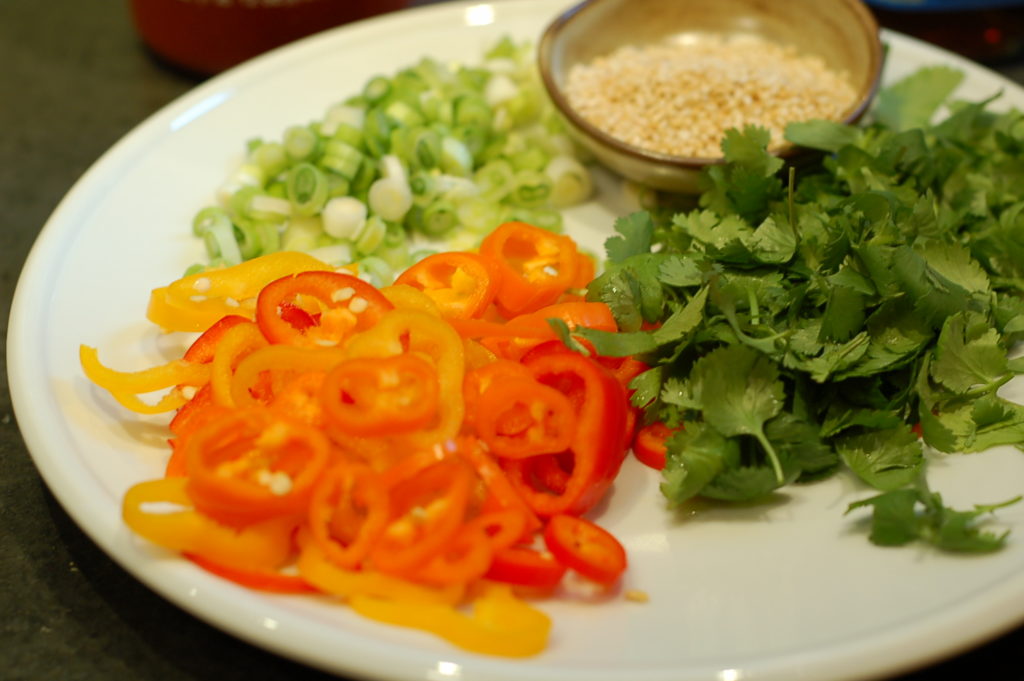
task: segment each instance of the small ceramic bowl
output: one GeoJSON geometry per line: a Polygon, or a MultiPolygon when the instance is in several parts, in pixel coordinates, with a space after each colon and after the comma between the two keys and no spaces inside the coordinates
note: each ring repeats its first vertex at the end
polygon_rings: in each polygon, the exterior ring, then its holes
{"type": "MultiPolygon", "coordinates": [[[[793,48],[800,54],[818,56],[829,70],[844,73],[855,93],[837,120],[852,124],[862,116],[877,91],[883,58],[878,25],[870,11],[857,0],[588,0],[562,13],[546,29],[540,42],[538,57],[541,76],[548,93],[580,142],[603,164],[627,178],[656,189],[685,193],[699,192],[698,179],[703,168],[722,159],[678,156],[651,151],[617,139],[582,117],[571,105],[566,89],[570,71],[576,64],[587,64],[625,45],[640,47],[675,40],[695,40],[707,35],[728,38],[754,37],[793,48]]],[[[789,146],[778,151],[779,155],[795,161],[803,151],[789,146]]]]}

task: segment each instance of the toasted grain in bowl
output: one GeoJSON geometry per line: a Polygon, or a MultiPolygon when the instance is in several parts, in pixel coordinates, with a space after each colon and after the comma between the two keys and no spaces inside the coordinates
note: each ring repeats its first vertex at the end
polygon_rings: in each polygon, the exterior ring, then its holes
{"type": "Polygon", "coordinates": [[[689,158],[720,158],[720,143],[727,129],[755,125],[766,128],[771,135],[771,150],[785,149],[784,132],[787,123],[818,118],[839,119],[858,96],[847,74],[832,70],[816,55],[802,54],[793,46],[782,45],[754,36],[724,36],[712,34],[689,34],[667,41],[643,46],[625,45],[585,63],[575,64],[568,72],[565,91],[570,106],[590,124],[622,142],[647,151],[689,158]]]}

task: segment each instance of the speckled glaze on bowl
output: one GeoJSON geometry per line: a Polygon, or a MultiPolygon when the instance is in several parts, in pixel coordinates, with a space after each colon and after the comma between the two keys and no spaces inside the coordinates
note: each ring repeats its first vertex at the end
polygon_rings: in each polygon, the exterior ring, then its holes
{"type": "MultiPolygon", "coordinates": [[[[696,194],[701,169],[721,160],[674,156],[645,150],[616,139],[588,122],[572,109],[564,90],[568,74],[574,64],[586,63],[621,46],[650,44],[687,34],[751,35],[794,47],[800,52],[820,56],[831,70],[846,72],[857,94],[839,119],[847,123],[855,122],[863,115],[875,94],[882,67],[883,54],[878,25],[870,11],[858,0],[587,0],[563,12],[545,29],[539,45],[538,61],[543,82],[556,107],[560,110],[576,137],[603,164],[627,178],[659,190],[696,194]]],[[[803,150],[788,148],[779,154],[796,161],[803,150]]]]}

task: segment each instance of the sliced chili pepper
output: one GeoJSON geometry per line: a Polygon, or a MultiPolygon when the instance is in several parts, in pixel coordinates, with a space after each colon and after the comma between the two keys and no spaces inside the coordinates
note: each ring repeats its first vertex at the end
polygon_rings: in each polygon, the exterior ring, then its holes
{"type": "Polygon", "coordinates": [[[223,565],[244,566],[255,568],[275,569],[286,561],[292,551],[292,538],[295,527],[295,517],[280,517],[250,524],[240,528],[227,526],[195,510],[193,501],[187,491],[188,480],[179,476],[146,481],[135,485],[126,492],[122,505],[122,515],[125,522],[135,533],[167,549],[199,555],[223,565]],[[151,510],[158,503],[172,504],[182,509],[174,511],[151,510]]]}
{"type": "Polygon", "coordinates": [[[666,442],[679,428],[670,428],[660,421],[642,427],[638,430],[633,443],[633,451],[636,458],[644,464],[657,470],[661,470],[665,468],[667,451],[666,442]]]}
{"type": "Polygon", "coordinates": [[[549,590],[557,586],[568,569],[555,559],[552,554],[527,547],[511,546],[496,552],[485,578],[510,584],[542,590],[549,590]]]}
{"type": "Polygon", "coordinates": [[[199,510],[225,522],[242,524],[281,515],[301,513],[306,509],[314,484],[330,461],[329,443],[325,435],[315,428],[288,420],[264,407],[236,410],[194,432],[185,441],[188,476],[188,492],[199,510]]]}
{"type": "Polygon", "coordinates": [[[367,437],[404,433],[424,428],[435,420],[438,413],[439,389],[437,373],[430,362],[415,354],[401,354],[383,358],[354,358],[343,360],[327,373],[321,388],[321,398],[325,414],[329,421],[344,433],[367,437]]]}
{"type": "Polygon", "coordinates": [[[195,363],[207,363],[213,360],[217,345],[223,337],[227,330],[239,324],[251,321],[245,317],[238,315],[226,315],[203,332],[190,346],[183,355],[183,360],[195,363]]]}
{"type": "Polygon", "coordinates": [[[269,282],[284,276],[304,271],[328,269],[326,264],[307,254],[293,251],[281,251],[255,258],[227,268],[213,269],[186,276],[165,287],[154,289],[151,294],[146,316],[154,323],[168,331],[181,331],[200,332],[210,328],[213,324],[226,315],[238,315],[253,320],[255,313],[255,301],[258,293],[269,282]]]}
{"type": "Polygon", "coordinates": [[[339,567],[353,569],[360,565],[388,524],[390,508],[387,492],[378,475],[365,465],[342,463],[329,470],[316,485],[308,510],[309,529],[313,538],[326,558],[339,567]]]}
{"type": "Polygon", "coordinates": [[[385,573],[405,575],[423,565],[448,547],[464,522],[473,483],[472,471],[460,459],[445,459],[414,471],[407,470],[408,476],[393,483],[388,490],[392,507],[392,517],[386,530],[371,551],[370,558],[375,568],[385,573]]]}
{"type": "Polygon", "coordinates": [[[231,378],[230,391],[233,404],[241,407],[252,406],[270,401],[288,382],[299,374],[311,371],[325,373],[340,363],[344,356],[339,348],[314,348],[285,345],[264,345],[245,355],[238,363],[231,378]]]}
{"type": "Polygon", "coordinates": [[[238,566],[221,564],[199,555],[186,552],[185,557],[207,571],[246,587],[261,591],[288,594],[317,593],[318,589],[309,584],[304,578],[299,575],[283,573],[277,570],[238,566]]]}
{"type": "Polygon", "coordinates": [[[353,333],[372,327],[392,305],[378,289],[353,275],[331,271],[309,271],[283,277],[268,284],[259,292],[256,308],[256,321],[269,342],[303,346],[334,346],[353,333]],[[306,312],[308,316],[297,322],[296,307],[306,312]]]}
{"type": "Polygon", "coordinates": [[[563,393],[530,377],[510,377],[499,382],[492,382],[479,398],[476,428],[479,436],[499,458],[521,458],[561,452],[569,446],[575,434],[576,419],[574,407],[563,393]]]}
{"type": "Polygon", "coordinates": [[[268,405],[271,409],[287,415],[293,419],[320,429],[325,428],[327,422],[320,397],[323,382],[326,376],[326,371],[318,371],[314,370],[304,372],[296,376],[274,391],[273,395],[268,405]]]}
{"type": "Polygon", "coordinates": [[[504,471],[493,456],[482,448],[474,437],[465,437],[458,440],[458,453],[471,464],[486,488],[487,495],[481,507],[481,513],[488,513],[499,510],[511,510],[523,516],[523,526],[522,535],[516,539],[526,539],[543,526],[541,522],[513,485],[504,471]]]}
{"type": "Polygon", "coordinates": [[[514,317],[501,326],[501,331],[489,338],[482,334],[484,344],[501,356],[513,359],[519,359],[538,345],[550,341],[561,343],[548,320],[555,319],[562,320],[571,331],[581,327],[610,332],[617,332],[617,324],[610,309],[606,304],[598,302],[564,302],[549,305],[535,311],[514,317]]]}
{"type": "Polygon", "coordinates": [[[408,606],[427,603],[434,604],[455,605],[461,601],[465,593],[465,584],[455,584],[439,587],[416,583],[369,569],[351,570],[341,568],[327,559],[317,543],[309,542],[302,547],[297,563],[299,571],[303,578],[322,592],[342,597],[347,599],[356,596],[393,599],[408,606]]]}
{"type": "Polygon", "coordinates": [[[444,252],[430,255],[405,270],[396,280],[396,284],[412,286],[425,292],[437,305],[443,317],[448,318],[466,319],[478,317],[494,300],[499,285],[500,271],[491,260],[471,252],[444,252]]]}
{"type": "Polygon", "coordinates": [[[267,341],[255,323],[247,321],[232,326],[225,330],[216,346],[213,358],[209,363],[210,369],[210,382],[214,403],[226,407],[236,406],[232,391],[232,384],[235,371],[242,360],[252,352],[268,345],[267,341]]]}
{"type": "Polygon", "coordinates": [[[463,381],[463,393],[465,404],[464,430],[475,432],[476,428],[477,418],[480,412],[480,398],[487,389],[496,382],[500,383],[515,377],[532,379],[532,375],[528,369],[518,362],[505,359],[497,359],[478,368],[466,372],[463,381]]]}
{"type": "Polygon", "coordinates": [[[579,265],[576,245],[570,238],[521,222],[509,222],[501,225],[485,237],[480,246],[480,254],[496,263],[501,271],[495,304],[506,318],[533,311],[555,302],[575,281],[579,265]]]}
{"type": "Polygon", "coordinates": [[[623,388],[605,369],[592,360],[577,353],[566,350],[562,353],[539,356],[525,363],[538,380],[563,392],[574,405],[577,417],[573,441],[564,456],[571,457],[571,469],[564,490],[539,489],[530,469],[533,459],[508,459],[501,462],[518,490],[538,515],[544,517],[561,513],[580,514],[593,507],[607,492],[624,459],[624,430],[626,426],[626,403],[623,388]]]}
{"type": "MultiPolygon", "coordinates": [[[[451,542],[422,566],[408,576],[414,580],[434,585],[466,584],[483,576],[489,568],[494,552],[493,545],[481,525],[475,524],[466,524],[456,533],[451,542]]],[[[519,526],[511,532],[521,531],[522,526],[521,519],[519,526]]],[[[521,518],[513,514],[511,517],[521,518]]]]}
{"type": "Polygon", "coordinates": [[[426,447],[454,438],[458,435],[465,412],[462,390],[465,368],[465,353],[462,340],[452,327],[442,319],[418,310],[402,309],[387,312],[373,328],[356,334],[346,343],[345,350],[349,357],[379,358],[403,354],[417,354],[432,360],[437,376],[439,395],[444,397],[439,401],[438,416],[434,424],[420,430],[400,435],[403,446],[426,447]]]}
{"type": "Polygon", "coordinates": [[[178,388],[167,393],[155,404],[149,404],[140,399],[138,395],[185,385],[201,386],[210,379],[210,367],[203,364],[196,364],[179,359],[144,370],[123,372],[106,367],[99,361],[97,349],[83,345],[79,349],[80,363],[87,378],[95,384],[106,390],[123,406],[137,413],[150,414],[165,413],[180,408],[188,401],[178,388]]]}
{"type": "Polygon", "coordinates": [[[541,652],[547,643],[551,625],[548,616],[513,596],[508,585],[484,583],[482,594],[473,601],[470,615],[451,606],[436,604],[410,604],[404,601],[355,595],[349,599],[350,606],[358,613],[366,617],[391,624],[419,629],[433,633],[455,645],[477,653],[517,657],[531,656],[541,652]]]}
{"type": "Polygon", "coordinates": [[[544,532],[545,545],[559,562],[590,580],[606,585],[613,583],[620,577],[627,567],[627,558],[625,550],[615,537],[605,529],[583,518],[563,514],[559,514],[550,518],[544,532]]]}

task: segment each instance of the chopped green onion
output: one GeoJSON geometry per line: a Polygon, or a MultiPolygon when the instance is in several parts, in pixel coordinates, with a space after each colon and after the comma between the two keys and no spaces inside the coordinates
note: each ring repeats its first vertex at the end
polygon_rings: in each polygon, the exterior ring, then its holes
{"type": "Polygon", "coordinates": [[[359,129],[363,128],[365,117],[365,113],[363,108],[346,103],[334,105],[328,109],[320,126],[320,134],[326,137],[333,137],[340,126],[347,125],[359,129]]]}
{"type": "Polygon", "coordinates": [[[580,203],[588,199],[592,191],[592,181],[588,170],[577,160],[569,156],[560,155],[555,157],[550,160],[544,170],[545,174],[551,179],[552,187],[550,201],[553,206],[560,208],[580,203]]]}
{"type": "Polygon", "coordinates": [[[212,259],[220,258],[229,264],[236,264],[242,261],[242,255],[235,237],[235,229],[229,216],[223,209],[216,207],[210,207],[200,211],[193,220],[193,233],[203,238],[208,256],[212,259]]]}
{"type": "Polygon", "coordinates": [[[363,97],[371,104],[375,104],[385,98],[391,93],[392,89],[390,80],[383,76],[375,76],[366,83],[363,90],[363,97]]]}
{"type": "Polygon", "coordinates": [[[347,265],[352,262],[352,249],[350,244],[346,242],[337,242],[331,244],[317,247],[309,250],[308,253],[319,260],[335,267],[347,265]]]}
{"type": "Polygon", "coordinates": [[[281,249],[292,251],[309,251],[317,246],[317,239],[324,234],[321,218],[317,216],[298,216],[290,219],[286,225],[281,237],[281,249]]]}
{"type": "Polygon", "coordinates": [[[439,200],[430,205],[423,211],[422,222],[420,229],[427,237],[440,237],[445,235],[453,229],[458,223],[458,217],[455,207],[449,201],[439,200]]]}
{"type": "Polygon", "coordinates": [[[362,228],[355,238],[355,247],[360,253],[367,254],[374,253],[384,240],[387,230],[387,225],[385,220],[378,215],[373,215],[364,221],[362,228]]]}
{"type": "Polygon", "coordinates": [[[367,219],[367,205],[353,197],[347,196],[331,198],[323,208],[322,217],[324,232],[332,237],[340,239],[354,239],[362,231],[367,219]]]}
{"type": "Polygon", "coordinates": [[[287,127],[278,141],[254,138],[247,142],[245,160],[216,192],[220,213],[196,215],[196,231],[206,243],[210,262],[234,262],[278,248],[333,254],[332,262],[341,259],[346,250],[359,257],[371,254],[396,271],[411,262],[410,243],[424,237],[470,247],[503,220],[514,215],[552,229],[561,229],[560,208],[584,200],[591,190],[591,179],[561,120],[548,101],[535,66],[533,45],[504,39],[489,49],[479,65],[454,65],[427,57],[405,68],[367,80],[361,90],[328,107],[317,121],[287,127]]]}
{"type": "Polygon", "coordinates": [[[299,163],[289,171],[286,182],[286,195],[293,207],[295,214],[303,216],[315,215],[321,211],[328,197],[328,180],[317,167],[309,163],[299,163]]]}
{"type": "Polygon", "coordinates": [[[340,140],[332,139],[326,143],[323,157],[320,161],[320,165],[349,180],[355,177],[363,163],[365,157],[363,153],[353,146],[340,140]]]}
{"type": "Polygon", "coordinates": [[[245,187],[262,187],[266,181],[266,176],[263,170],[257,164],[249,162],[239,166],[218,190],[218,199],[222,205],[228,205],[236,192],[245,187]]]}
{"type": "Polygon", "coordinates": [[[529,207],[539,207],[548,201],[552,193],[553,184],[550,178],[545,174],[537,171],[521,170],[515,173],[513,189],[509,196],[511,202],[518,206],[529,207]]]}
{"type": "Polygon", "coordinates": [[[440,167],[445,173],[462,177],[469,177],[473,170],[473,158],[467,146],[461,141],[451,136],[442,138],[441,149],[440,167]]]}
{"type": "Polygon", "coordinates": [[[315,152],[318,145],[318,135],[308,127],[304,126],[292,126],[285,130],[283,146],[287,157],[294,161],[304,161],[310,158],[315,152]]]}
{"type": "Polygon", "coordinates": [[[381,258],[370,256],[357,261],[360,273],[360,277],[366,279],[373,285],[378,287],[388,285],[393,281],[395,274],[393,270],[388,263],[381,258]]]}

